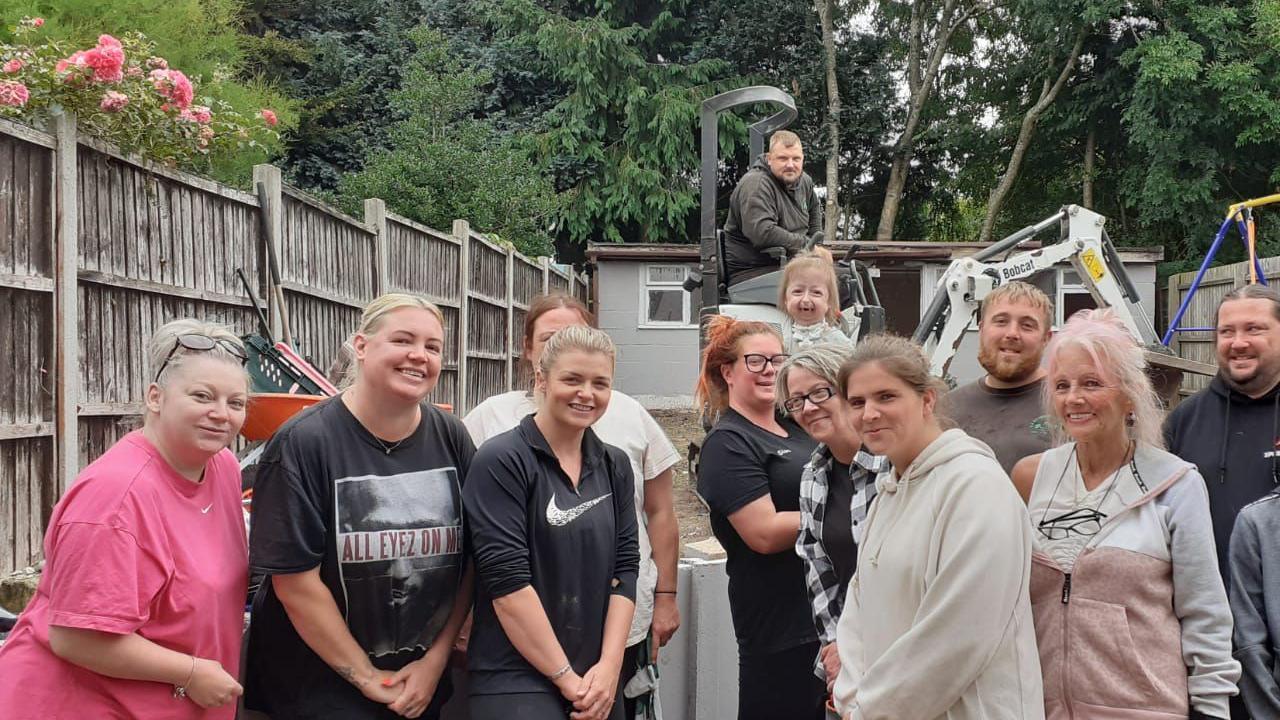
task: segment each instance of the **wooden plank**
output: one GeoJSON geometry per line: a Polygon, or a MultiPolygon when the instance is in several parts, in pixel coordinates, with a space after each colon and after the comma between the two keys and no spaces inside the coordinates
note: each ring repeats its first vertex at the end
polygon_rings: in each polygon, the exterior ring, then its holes
{"type": "Polygon", "coordinates": [[[297,282],[287,281],[281,285],[287,291],[336,304],[363,310],[366,303],[352,297],[343,297],[332,295],[323,290],[317,289],[297,282]]]}
{"type": "Polygon", "coordinates": [[[458,361],[458,381],[455,403],[455,412],[462,416],[472,408],[468,403],[467,391],[468,365],[467,344],[470,312],[469,291],[471,280],[471,245],[468,239],[471,233],[468,221],[462,219],[454,220],[452,231],[461,243],[459,263],[457,270],[460,283],[460,299],[457,334],[459,346],[458,361]]]}
{"type": "Polygon", "coordinates": [[[55,136],[16,122],[0,118],[0,132],[46,148],[53,149],[57,148],[57,140],[55,136]]]}
{"type": "Polygon", "coordinates": [[[0,425],[0,441],[39,437],[53,436],[55,432],[55,424],[51,422],[42,422],[40,423],[31,423],[0,425]]]}
{"type": "Polygon", "coordinates": [[[121,416],[131,416],[144,414],[145,405],[140,402],[88,402],[80,404],[78,415],[82,417],[121,416]]]}
{"type": "Polygon", "coordinates": [[[195,301],[207,302],[239,307],[252,308],[252,303],[247,297],[193,289],[144,280],[139,280],[88,270],[81,270],[78,274],[80,281],[88,283],[122,289],[182,298],[195,301]]]}
{"type": "Polygon", "coordinates": [[[0,287],[28,291],[50,293],[56,290],[56,281],[52,278],[15,275],[0,273],[0,287]]]}

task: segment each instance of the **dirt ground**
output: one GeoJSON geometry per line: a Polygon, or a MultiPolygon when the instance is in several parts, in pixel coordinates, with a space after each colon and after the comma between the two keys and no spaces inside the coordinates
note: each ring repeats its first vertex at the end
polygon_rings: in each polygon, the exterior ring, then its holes
{"type": "Polygon", "coordinates": [[[687,456],[690,442],[701,443],[704,433],[696,415],[693,411],[677,410],[654,410],[650,413],[663,428],[683,459],[677,464],[674,485],[674,502],[679,524],[681,545],[705,539],[711,536],[708,514],[705,506],[697,495],[689,471],[687,456]]]}

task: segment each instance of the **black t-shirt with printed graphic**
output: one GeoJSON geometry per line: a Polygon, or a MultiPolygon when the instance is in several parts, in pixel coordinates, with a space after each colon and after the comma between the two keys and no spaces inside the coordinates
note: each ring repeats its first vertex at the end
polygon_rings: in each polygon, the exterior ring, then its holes
{"type": "Polygon", "coordinates": [[[817,445],[796,423],[786,419],[779,420],[788,437],[781,437],[759,427],[731,408],[723,415],[706,438],[699,459],[697,490],[709,506],[713,533],[725,549],[730,607],[741,656],[779,652],[816,640],[802,562],[792,546],[774,554],[760,554],[750,548],[733,527],[728,516],[767,494],[778,512],[798,511],[802,471],[817,445]]]}
{"type": "MultiPolygon", "coordinates": [[[[303,412],[280,428],[265,448],[255,486],[250,545],[251,572],[267,575],[300,573],[317,567],[354,637],[377,668],[394,671],[423,656],[446,623],[459,587],[465,563],[461,487],[475,448],[460,420],[426,404],[417,431],[399,443],[384,443],[364,429],[339,398],[331,398],[303,412]]],[[[255,596],[246,668],[246,706],[282,718],[395,718],[386,707],[369,701],[318,657],[297,634],[268,578],[255,596]]]]}

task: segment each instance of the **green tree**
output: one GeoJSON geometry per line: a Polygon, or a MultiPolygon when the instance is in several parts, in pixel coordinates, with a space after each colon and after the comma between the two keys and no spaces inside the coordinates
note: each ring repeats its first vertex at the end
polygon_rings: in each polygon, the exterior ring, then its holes
{"type": "Polygon", "coordinates": [[[711,59],[682,64],[662,55],[670,35],[679,32],[677,19],[684,9],[682,0],[658,0],[644,4],[602,0],[574,10],[551,11],[530,0],[507,0],[498,19],[507,34],[532,40],[551,75],[567,92],[546,114],[537,144],[556,172],[558,185],[568,196],[560,217],[561,233],[571,243],[580,244],[587,240],[661,242],[681,241],[686,238],[688,217],[697,207],[697,120],[700,101],[725,87],[716,81],[725,64],[711,59]]]}
{"type": "Polygon", "coordinates": [[[387,148],[374,150],[363,163],[363,169],[340,179],[339,194],[342,204],[355,213],[365,197],[382,197],[393,211],[436,228],[449,228],[455,218],[467,218],[474,228],[514,244],[519,251],[531,256],[552,254],[550,229],[561,204],[549,177],[545,176],[515,136],[498,132],[493,122],[472,116],[484,97],[481,89],[491,81],[489,73],[461,61],[441,32],[423,27],[408,34],[418,49],[404,67],[403,88],[389,95],[390,108],[401,119],[389,128],[387,148]]]}
{"type": "Polygon", "coordinates": [[[253,68],[301,101],[300,116],[289,147],[280,161],[291,182],[313,191],[333,191],[344,174],[360,170],[368,150],[387,146],[390,126],[399,119],[390,104],[391,95],[401,88],[403,68],[415,50],[409,32],[420,24],[427,8],[424,2],[392,0],[346,0],[337,3],[320,0],[254,0],[247,12],[247,30],[252,37],[253,68]]]}

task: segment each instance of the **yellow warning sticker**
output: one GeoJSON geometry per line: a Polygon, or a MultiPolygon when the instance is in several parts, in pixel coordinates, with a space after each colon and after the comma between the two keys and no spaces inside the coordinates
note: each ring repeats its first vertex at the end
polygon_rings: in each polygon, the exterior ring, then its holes
{"type": "Polygon", "coordinates": [[[1105,266],[1093,249],[1087,249],[1081,254],[1081,259],[1084,265],[1095,282],[1100,281],[1106,274],[1105,266]]]}

